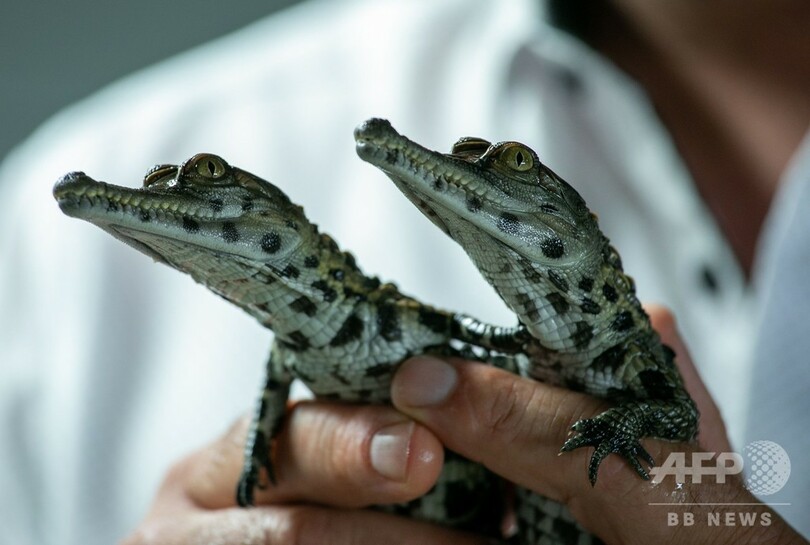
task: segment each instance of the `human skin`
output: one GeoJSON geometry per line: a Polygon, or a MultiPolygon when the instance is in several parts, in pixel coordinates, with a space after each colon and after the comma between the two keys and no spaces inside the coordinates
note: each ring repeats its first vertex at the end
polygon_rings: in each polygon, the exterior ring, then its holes
{"type": "Polygon", "coordinates": [[[806,135],[810,121],[810,62],[810,41],[805,37],[810,18],[810,3],[803,0],[743,1],[721,1],[616,0],[601,2],[577,1],[586,22],[583,38],[641,85],[669,134],[700,195],[735,254],[742,271],[749,276],[755,261],[761,228],[788,162],[806,135]]]}
{"type": "MultiPolygon", "coordinates": [[[[745,511],[769,514],[769,526],[710,526],[705,523],[707,513],[718,507],[666,507],[650,503],[757,502],[735,478],[724,483],[685,484],[679,490],[670,476],[657,485],[641,480],[620,457],[610,456],[602,463],[597,484],[592,489],[585,475],[590,448],[559,455],[559,449],[574,421],[595,415],[604,408],[604,401],[516,376],[485,365],[464,361],[417,357],[403,363],[391,388],[396,408],[346,405],[309,401],[293,404],[274,453],[280,482],[256,494],[258,507],[244,510],[234,505],[234,487],[241,469],[247,418],[240,419],[224,436],[182,460],[169,471],[143,523],[123,543],[127,545],[198,543],[275,544],[490,543],[487,539],[367,509],[368,505],[406,501],[428,491],[441,469],[443,444],[482,463],[508,480],[567,504],[579,522],[608,543],[806,543],[778,515],[764,505],[744,507],[745,511]],[[667,512],[694,512],[694,526],[667,526],[667,512]]],[[[731,451],[720,415],[690,361],[670,315],[661,308],[648,308],[655,327],[676,351],[679,367],[702,415],[698,446],[645,440],[644,445],[659,463],[671,452],[712,452],[731,451]]]]}

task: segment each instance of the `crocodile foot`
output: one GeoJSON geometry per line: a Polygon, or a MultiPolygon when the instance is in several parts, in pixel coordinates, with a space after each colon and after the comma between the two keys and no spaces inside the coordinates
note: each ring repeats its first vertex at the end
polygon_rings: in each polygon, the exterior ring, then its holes
{"type": "Polygon", "coordinates": [[[655,463],[651,455],[643,448],[639,441],[643,435],[639,429],[641,423],[637,421],[637,416],[630,414],[621,407],[614,407],[591,419],[584,419],[575,423],[571,429],[578,434],[568,439],[561,448],[561,452],[568,452],[584,446],[591,446],[595,447],[588,466],[588,476],[592,487],[596,483],[599,466],[604,458],[612,453],[618,454],[625,458],[638,475],[645,480],[649,480],[649,475],[639,462],[639,457],[654,467],[655,463]]]}

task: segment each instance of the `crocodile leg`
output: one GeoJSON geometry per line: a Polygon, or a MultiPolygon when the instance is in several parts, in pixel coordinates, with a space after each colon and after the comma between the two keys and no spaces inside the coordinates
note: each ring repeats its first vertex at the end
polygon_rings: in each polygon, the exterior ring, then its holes
{"type": "Polygon", "coordinates": [[[271,443],[278,433],[282,424],[291,383],[291,378],[279,365],[273,364],[278,358],[275,344],[266,367],[266,381],[256,408],[246,441],[243,470],[237,486],[237,503],[243,507],[254,505],[254,491],[256,487],[263,488],[267,485],[260,480],[261,467],[266,470],[268,480],[275,485],[276,479],[271,457],[271,443]]]}
{"type": "Polygon", "coordinates": [[[510,328],[492,325],[481,321],[473,317],[462,314],[453,314],[452,332],[455,339],[489,350],[514,354],[523,352],[527,341],[531,340],[532,336],[524,326],[520,325],[510,328]]]}

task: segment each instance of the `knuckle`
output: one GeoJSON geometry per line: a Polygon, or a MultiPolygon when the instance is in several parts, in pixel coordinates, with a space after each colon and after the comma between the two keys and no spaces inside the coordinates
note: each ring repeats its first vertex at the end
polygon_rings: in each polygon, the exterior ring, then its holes
{"type": "Polygon", "coordinates": [[[511,378],[504,384],[500,385],[494,389],[494,393],[491,397],[489,403],[477,405],[482,409],[479,419],[487,433],[509,443],[515,442],[527,433],[531,423],[530,415],[534,412],[527,409],[533,397],[533,393],[519,381],[511,378]]]}

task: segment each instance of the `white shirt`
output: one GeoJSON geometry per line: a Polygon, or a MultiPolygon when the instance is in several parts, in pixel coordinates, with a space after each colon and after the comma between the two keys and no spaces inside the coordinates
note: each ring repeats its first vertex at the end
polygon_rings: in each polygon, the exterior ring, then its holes
{"type": "Polygon", "coordinates": [[[399,131],[431,148],[446,149],[463,134],[523,141],[582,193],[623,256],[626,270],[636,278],[641,300],[666,304],[674,311],[702,375],[723,411],[735,444],[741,442],[746,412],[755,309],[737,264],[643,92],[633,82],[572,37],[549,25],[536,1],[498,2],[451,0],[337,2],[321,0],[296,7],[122,81],[55,117],[12,154],[0,169],[0,481],[0,543],[107,544],[128,532],[141,518],[170,462],[221,433],[234,418],[250,409],[257,394],[271,333],[185,276],[153,262],[90,225],[63,216],[49,193],[54,180],[70,170],[82,170],[97,179],[134,187],[153,163],[179,163],[199,151],[211,152],[282,187],[326,231],[355,253],[361,266],[426,301],[508,326],[516,321],[458,247],[421,216],[380,172],[355,157],[352,129],[371,116],[388,118],[399,131]]]}

